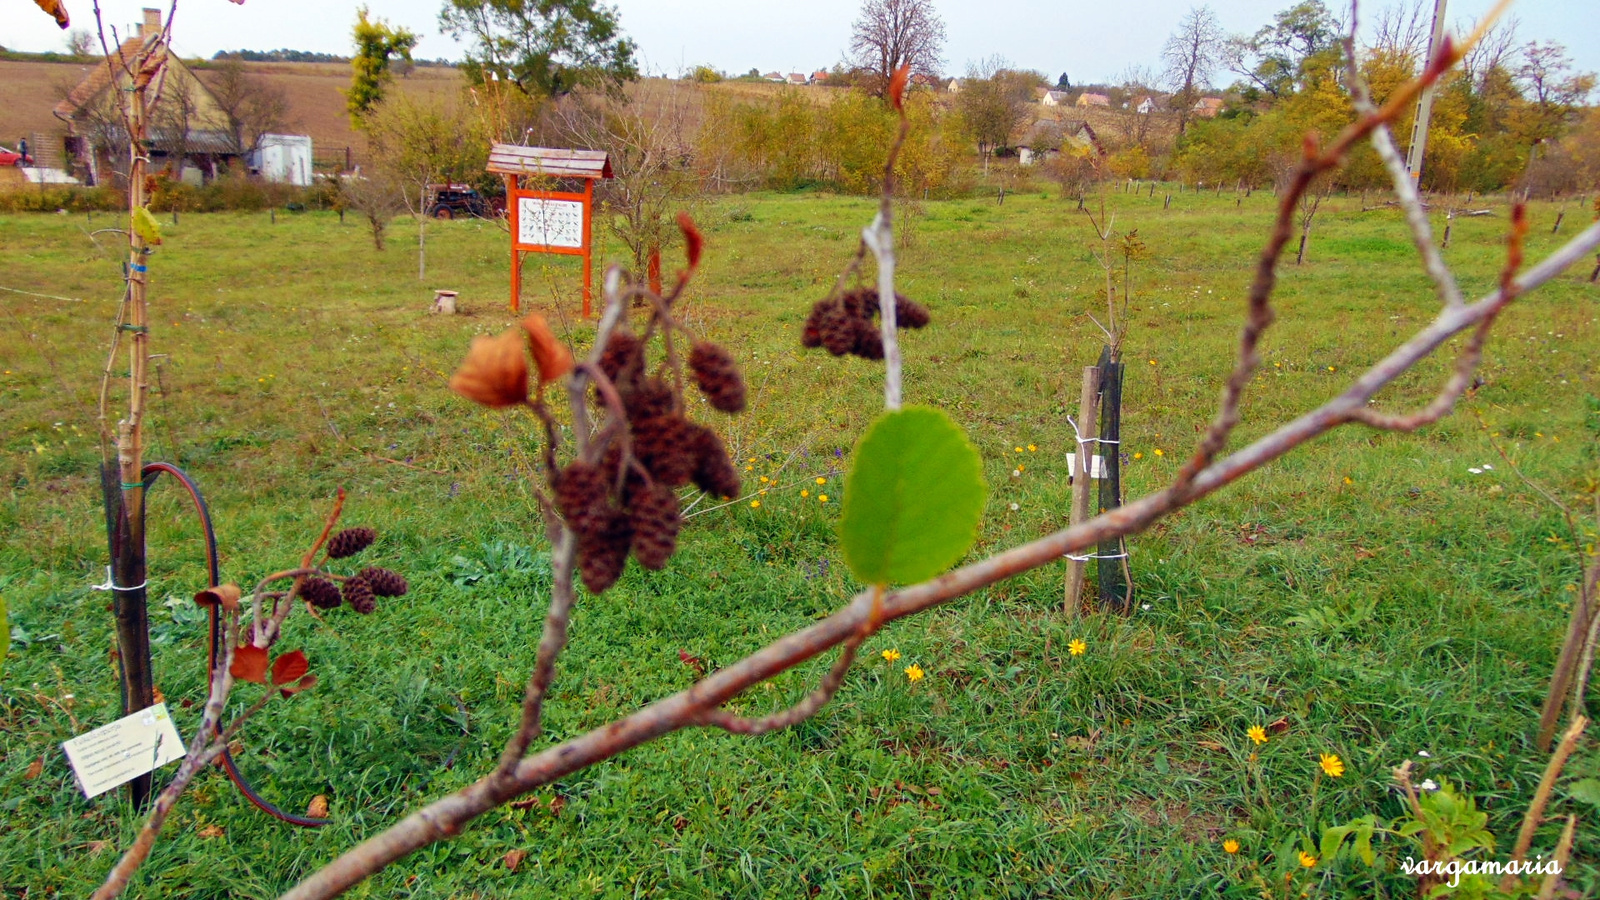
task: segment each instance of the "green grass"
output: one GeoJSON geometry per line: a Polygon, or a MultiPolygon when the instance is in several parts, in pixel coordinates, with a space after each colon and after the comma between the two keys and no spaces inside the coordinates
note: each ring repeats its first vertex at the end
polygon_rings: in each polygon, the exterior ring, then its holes
{"type": "MultiPolygon", "coordinates": [[[[1478,417],[1530,475],[1572,497],[1595,472],[1596,292],[1583,270],[1517,302],[1499,321],[1478,389],[1451,419],[1411,436],[1342,429],[1132,540],[1138,613],[1061,618],[1061,569],[1038,570],[884,630],[831,706],[799,727],[757,739],[685,731],[559,782],[535,809],[492,811],[459,838],[412,855],[353,893],[373,897],[1097,897],[1260,896],[1252,877],[1282,887],[1287,842],[1365,813],[1400,814],[1388,771],[1408,758],[1477,796],[1506,849],[1545,761],[1530,739],[1580,565],[1562,518],[1510,476],[1478,417]],[[1337,752],[1350,767],[1343,779],[1314,779],[1318,753],[1337,752]],[[1288,728],[1254,749],[1245,729],[1282,719],[1288,728]],[[514,847],[530,853],[515,873],[500,861],[514,847]],[[910,685],[900,670],[914,662],[929,676],[910,685]]],[[[297,560],[340,484],[350,490],[346,522],[380,527],[372,559],[407,574],[413,593],[370,616],[295,617],[283,647],[304,646],[322,683],[249,724],[240,761],[267,796],[294,810],[325,793],[335,821],[319,831],[293,830],[253,810],[216,771],[198,778],[137,881],[141,897],[273,897],[343,849],[489,768],[510,731],[541,627],[548,580],[531,477],[539,432],[525,416],[481,412],[443,387],[471,337],[506,327],[507,238],[491,224],[452,221],[428,228],[428,278],[417,280],[414,232],[400,222],[385,254],[332,214],[186,215],[153,259],[153,348],[162,358],[147,455],[183,465],[208,492],[229,578],[245,584],[297,560]],[[434,287],[460,290],[465,316],[426,316],[434,287]]],[[[688,326],[737,350],[751,387],[752,411],[715,421],[763,497],[695,516],[665,572],[630,571],[605,597],[580,599],[548,713],[548,741],[571,737],[691,683],[680,650],[723,665],[835,609],[853,592],[832,539],[848,451],[881,405],[881,369],[798,349],[799,324],[853,251],[871,202],[816,194],[738,196],[702,211],[707,256],[683,306],[688,326]]],[[[0,687],[0,882],[6,896],[85,895],[141,821],[115,794],[83,801],[57,744],[119,713],[103,565],[95,402],[121,268],[110,216],[0,215],[7,264],[0,286],[83,300],[61,301],[0,291],[0,583],[15,630],[0,687]]],[[[983,452],[991,494],[974,558],[1061,527],[1068,517],[1067,452],[1081,369],[1098,355],[1099,271],[1073,203],[1013,192],[1005,201],[928,202],[902,258],[901,289],[930,306],[935,324],[905,337],[907,400],[944,407],[983,452]]],[[[1118,228],[1137,228],[1151,255],[1136,265],[1124,417],[1125,491],[1137,497],[1169,480],[1208,417],[1232,358],[1241,300],[1274,200],[1110,195],[1118,228]]],[[[1436,303],[1395,215],[1335,197],[1319,216],[1305,266],[1284,268],[1274,326],[1235,446],[1321,402],[1432,316],[1436,303]]],[[[201,697],[204,643],[188,601],[203,580],[198,527],[170,483],[151,499],[151,599],[158,683],[171,705],[201,697]]],[[[1457,220],[1448,256],[1470,296],[1494,286],[1504,217],[1457,220]]],[[[593,334],[576,316],[576,266],[530,256],[526,298],[583,347],[593,334]]],[[[1293,874],[1290,894],[1409,896],[1401,875],[1342,867],[1293,874]]],[[[1583,815],[1571,880],[1590,897],[1600,890],[1600,813],[1558,795],[1556,811],[1583,815]]],[[[824,671],[821,660],[753,691],[733,706],[755,713],[797,699],[824,671]]],[[[1391,409],[1425,402],[1448,367],[1434,360],[1400,381],[1382,400],[1391,409]]],[[[1553,208],[1534,209],[1530,259],[1553,247],[1553,208]]],[[[1585,749],[1568,766],[1571,777],[1600,775],[1600,757],[1585,749]]],[[[198,709],[176,708],[180,731],[192,734],[198,709]]],[[[1535,850],[1550,853],[1558,823],[1541,829],[1535,850]]]]}

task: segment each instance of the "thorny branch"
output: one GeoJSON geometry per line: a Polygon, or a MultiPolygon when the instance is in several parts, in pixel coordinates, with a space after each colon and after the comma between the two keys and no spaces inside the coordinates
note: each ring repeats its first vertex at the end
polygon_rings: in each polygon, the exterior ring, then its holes
{"type": "MultiPolygon", "coordinates": [[[[1600,224],[1590,227],[1537,265],[1517,275],[1515,252],[1497,291],[1472,304],[1446,304],[1432,322],[1361,375],[1343,393],[1228,456],[1216,459],[1238,419],[1238,400],[1259,362],[1255,347],[1274,317],[1269,302],[1296,202],[1316,176],[1337,165],[1351,145],[1391,119],[1457,56],[1448,46],[1418,81],[1402,89],[1382,108],[1351,125],[1324,151],[1311,143],[1284,199],[1248,296],[1247,325],[1240,339],[1239,361],[1221,401],[1218,416],[1189,463],[1170,486],[1082,523],[888,595],[866,590],[830,617],[786,636],[683,690],[600,728],[523,757],[538,729],[538,704],[553,672],[554,652],[530,678],[522,725],[497,770],[454,794],[441,798],[338,857],[285,895],[292,900],[334,897],[417,848],[457,835],[470,820],[522,794],[669,733],[689,727],[711,726],[752,734],[795,723],[819,709],[835,691],[863,638],[889,621],[916,614],[1028,570],[1057,562],[1063,555],[1142,530],[1162,516],[1206,496],[1344,423],[1366,420],[1366,406],[1383,388],[1456,336],[1471,330],[1479,335],[1511,299],[1546,282],[1600,245],[1600,224]],[[821,686],[794,708],[764,718],[743,720],[719,708],[751,687],[839,645],[845,648],[821,686]]],[[[607,278],[608,305],[595,346],[599,349],[621,316],[623,290],[615,270],[607,278]]],[[[580,374],[569,383],[580,451],[589,437],[584,377],[580,374]]],[[[571,586],[571,552],[557,552],[557,583],[571,586]]],[[[863,238],[889,225],[883,209],[863,238]]],[[[565,639],[565,609],[560,612],[561,639],[565,639]]],[[[892,298],[892,280],[879,294],[892,298]]],[[[1462,355],[1475,364],[1475,352],[1462,355]]]]}

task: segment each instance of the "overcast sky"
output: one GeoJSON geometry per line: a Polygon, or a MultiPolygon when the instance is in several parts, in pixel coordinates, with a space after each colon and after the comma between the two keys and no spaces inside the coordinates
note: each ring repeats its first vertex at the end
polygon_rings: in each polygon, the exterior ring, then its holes
{"type": "MultiPolygon", "coordinates": [[[[969,63],[997,53],[1019,67],[1041,70],[1053,78],[1065,70],[1075,83],[1114,79],[1131,65],[1156,66],[1161,45],[1194,0],[1120,0],[1070,3],[1059,0],[935,0],[946,27],[945,71],[958,75],[969,63]]],[[[808,72],[839,62],[861,0],[617,0],[622,27],[639,44],[642,66],[651,74],[675,74],[699,62],[736,74],[750,70],[808,72]]],[[[347,55],[351,52],[350,27],[361,0],[247,0],[241,7],[222,0],[186,0],[178,7],[175,43],[181,55],[209,57],[218,50],[287,48],[347,55]]],[[[1594,0],[1522,0],[1512,7],[1522,39],[1561,40],[1581,70],[1600,71],[1600,5],[1594,0]]],[[[436,18],[442,0],[366,0],[373,14],[422,35],[415,54],[425,58],[459,58],[463,48],[440,33],[436,18]]],[[[63,49],[65,35],[28,0],[1,0],[0,44],[11,49],[37,51],[63,49]]],[[[1211,5],[1229,32],[1253,32],[1294,0],[1219,0],[1211,5]]],[[[120,29],[136,20],[148,0],[101,0],[107,21],[120,29]]],[[[1462,25],[1491,6],[1492,0],[1450,0],[1448,22],[1462,25]]],[[[75,27],[93,26],[90,0],[65,0],[75,27]]],[[[1385,4],[1374,0],[1362,14],[1368,20],[1385,4]]]]}

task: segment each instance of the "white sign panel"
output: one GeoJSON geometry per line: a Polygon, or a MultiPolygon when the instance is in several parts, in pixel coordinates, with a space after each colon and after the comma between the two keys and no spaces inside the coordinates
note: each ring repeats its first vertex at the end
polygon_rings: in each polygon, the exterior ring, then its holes
{"type": "Polygon", "coordinates": [[[583,203],[579,201],[553,200],[523,197],[517,199],[518,244],[527,245],[578,248],[583,247],[583,203]]]}
{"type": "Polygon", "coordinates": [[[164,703],[159,703],[65,742],[62,746],[78,782],[86,797],[93,797],[185,755],[186,751],[164,703]]]}

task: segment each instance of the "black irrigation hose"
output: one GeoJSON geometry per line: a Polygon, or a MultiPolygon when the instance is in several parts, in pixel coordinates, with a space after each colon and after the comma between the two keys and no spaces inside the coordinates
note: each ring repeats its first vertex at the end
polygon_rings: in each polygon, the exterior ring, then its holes
{"type": "MultiPolygon", "coordinates": [[[[189,476],[171,463],[148,463],[142,469],[145,491],[149,489],[162,473],[170,474],[184,487],[193,502],[202,525],[205,539],[208,586],[214,588],[220,585],[220,564],[216,538],[207,503],[197,486],[189,476]]],[[[310,828],[321,827],[328,824],[330,820],[309,818],[286,812],[261,796],[239,770],[230,750],[225,747],[219,758],[231,780],[248,801],[266,813],[292,825],[310,828]]],[[[224,637],[217,603],[208,604],[209,626],[207,665],[208,676],[207,685],[208,694],[217,672],[218,650],[224,637]]]]}

